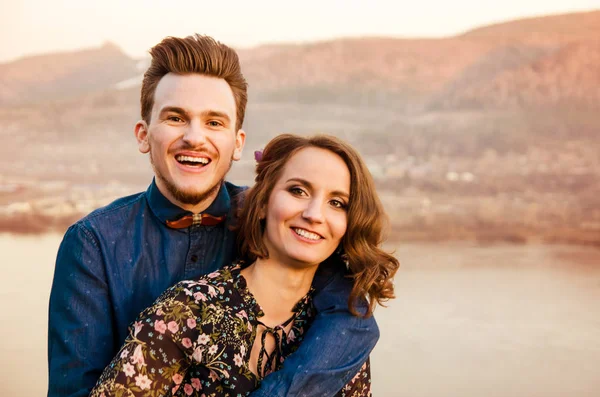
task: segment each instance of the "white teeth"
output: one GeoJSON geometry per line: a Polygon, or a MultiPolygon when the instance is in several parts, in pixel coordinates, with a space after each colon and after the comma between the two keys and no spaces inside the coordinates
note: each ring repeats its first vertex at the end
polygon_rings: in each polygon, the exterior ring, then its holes
{"type": "Polygon", "coordinates": [[[197,163],[208,164],[209,160],[207,158],[201,157],[193,157],[189,156],[179,155],[180,156],[176,156],[176,160],[181,161],[195,162],[197,163]]]}
{"type": "Polygon", "coordinates": [[[307,231],[303,229],[297,228],[293,228],[294,231],[301,236],[307,238],[311,240],[318,240],[321,238],[318,234],[307,231]]]}

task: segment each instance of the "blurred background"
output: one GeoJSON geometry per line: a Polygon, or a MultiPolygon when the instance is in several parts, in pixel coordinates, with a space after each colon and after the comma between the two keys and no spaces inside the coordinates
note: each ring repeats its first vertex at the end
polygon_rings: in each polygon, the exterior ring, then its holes
{"type": "Polygon", "coordinates": [[[167,35],[208,34],[237,49],[250,87],[245,129],[248,135],[244,159],[233,166],[230,181],[251,185],[254,168],[253,152],[278,133],[329,133],[347,140],[359,149],[374,176],[392,224],[386,247],[395,252],[402,264],[396,278],[397,299],[375,313],[383,335],[372,356],[374,396],[600,396],[600,304],[600,2],[596,1],[505,1],[492,4],[463,0],[444,3],[428,0],[410,3],[342,1],[288,3],[271,1],[218,3],[182,0],[174,3],[134,0],[127,3],[111,0],[95,3],[28,0],[0,4],[0,227],[0,310],[4,323],[0,330],[0,394],[4,396],[44,396],[47,388],[46,348],[47,306],[57,248],[67,227],[80,217],[120,196],[144,190],[153,178],[148,158],[138,152],[132,129],[139,116],[139,92],[142,75],[149,62],[147,50],[167,35]]]}

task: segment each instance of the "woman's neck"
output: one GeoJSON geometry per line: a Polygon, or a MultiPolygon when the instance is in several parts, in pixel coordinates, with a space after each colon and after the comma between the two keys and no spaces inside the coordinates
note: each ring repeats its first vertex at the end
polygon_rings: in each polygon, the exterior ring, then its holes
{"type": "Polygon", "coordinates": [[[313,266],[306,268],[296,268],[284,265],[271,259],[259,259],[251,265],[241,271],[246,281],[249,290],[263,310],[265,317],[260,320],[269,326],[275,326],[287,320],[292,314],[293,307],[310,289],[314,275],[318,266],[313,266]]]}

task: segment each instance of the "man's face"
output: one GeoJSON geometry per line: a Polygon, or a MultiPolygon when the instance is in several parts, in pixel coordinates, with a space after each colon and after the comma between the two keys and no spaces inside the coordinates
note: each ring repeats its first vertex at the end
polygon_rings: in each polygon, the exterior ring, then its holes
{"type": "Polygon", "coordinates": [[[198,74],[180,75],[169,73],[160,80],[156,88],[150,122],[139,121],[136,125],[135,131],[141,153],[149,153],[158,188],[169,200],[185,209],[195,212],[203,211],[216,197],[220,185],[234,160],[240,159],[245,140],[245,134],[243,130],[236,131],[236,105],[232,90],[225,80],[198,74]]]}

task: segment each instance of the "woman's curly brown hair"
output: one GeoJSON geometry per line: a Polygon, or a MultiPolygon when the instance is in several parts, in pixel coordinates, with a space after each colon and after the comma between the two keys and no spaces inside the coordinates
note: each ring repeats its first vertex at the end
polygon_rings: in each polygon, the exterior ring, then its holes
{"type": "Polygon", "coordinates": [[[392,255],[379,248],[383,240],[383,230],[387,223],[387,218],[377,194],[372,176],[358,153],[352,146],[333,136],[321,135],[306,137],[289,134],[283,134],[276,137],[267,144],[256,167],[255,185],[248,190],[239,214],[238,233],[240,256],[249,261],[268,257],[268,251],[263,241],[264,221],[260,220],[261,209],[266,207],[272,190],[279,178],[287,161],[296,153],[304,148],[313,147],[329,150],[342,158],[350,171],[350,196],[347,211],[347,229],[341,243],[348,265],[348,270],[353,280],[353,287],[348,301],[349,309],[354,315],[361,315],[356,308],[356,301],[367,298],[369,305],[363,316],[367,317],[371,315],[377,303],[381,304],[394,297],[394,287],[392,279],[399,266],[398,260],[392,255]]]}

